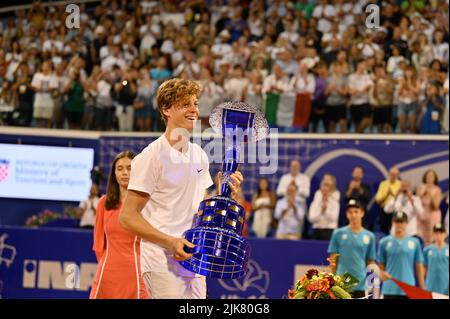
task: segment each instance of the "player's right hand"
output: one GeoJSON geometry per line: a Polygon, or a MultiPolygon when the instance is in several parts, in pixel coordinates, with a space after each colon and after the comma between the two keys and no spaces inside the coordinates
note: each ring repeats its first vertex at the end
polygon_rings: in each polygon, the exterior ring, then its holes
{"type": "Polygon", "coordinates": [[[192,256],[193,255],[186,252],[185,253],[184,246],[190,247],[188,248],[193,248],[196,246],[195,245],[183,238],[174,238],[173,242],[172,243],[171,249],[175,260],[180,261],[182,261],[188,259],[192,257],[192,256]]]}
{"type": "Polygon", "coordinates": [[[380,278],[383,282],[384,281],[392,279],[392,276],[388,273],[384,271],[381,270],[380,273],[380,278]]]}

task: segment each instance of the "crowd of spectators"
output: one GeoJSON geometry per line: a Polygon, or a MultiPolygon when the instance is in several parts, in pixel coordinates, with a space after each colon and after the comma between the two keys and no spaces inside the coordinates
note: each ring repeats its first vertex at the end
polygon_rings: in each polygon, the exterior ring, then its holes
{"type": "Polygon", "coordinates": [[[431,244],[433,236],[433,227],[438,224],[444,224],[448,233],[448,213],[441,211],[442,191],[438,184],[439,180],[437,174],[434,170],[427,170],[423,175],[421,184],[413,186],[410,180],[401,180],[399,168],[395,166],[390,169],[388,179],[379,182],[376,193],[372,194],[371,188],[364,180],[364,169],[360,166],[355,167],[342,195],[337,188],[335,176],[325,173],[321,178],[319,187],[315,192],[311,192],[310,178],[301,171],[301,165],[299,161],[293,160],[290,165],[290,171],[282,176],[277,186],[276,191],[271,188],[266,178],[260,178],[258,188],[253,195],[251,203],[246,203],[247,211],[248,235],[259,238],[274,237],[280,239],[290,239],[295,240],[305,238],[320,240],[329,240],[334,230],[343,225],[340,216],[344,215],[345,204],[350,200],[357,200],[364,208],[363,226],[367,229],[374,231],[382,236],[392,233],[392,216],[399,211],[407,214],[408,222],[406,232],[408,236],[417,236],[424,245],[431,244]],[[373,205],[376,216],[368,218],[373,205]],[[304,227],[308,222],[309,228],[304,227]],[[375,202],[371,203],[373,197],[375,202]]]}
{"type": "Polygon", "coordinates": [[[206,128],[211,108],[225,100],[241,100],[261,107],[268,117],[293,94],[301,96],[302,108],[309,108],[301,120],[304,125],[284,125],[279,128],[289,131],[439,133],[448,132],[448,73],[449,43],[448,0],[388,0],[375,2],[380,10],[380,27],[367,27],[366,0],[345,1],[341,0],[293,1],[282,0],[252,1],[247,0],[123,1],[112,0],[80,5],[80,28],[68,28],[66,22],[67,14],[63,5],[44,6],[41,2],[34,2],[30,9],[14,11],[0,22],[0,124],[24,126],[116,131],[162,131],[163,125],[154,98],[158,85],[173,76],[199,80],[204,88],[199,100],[200,119],[206,128]]]}

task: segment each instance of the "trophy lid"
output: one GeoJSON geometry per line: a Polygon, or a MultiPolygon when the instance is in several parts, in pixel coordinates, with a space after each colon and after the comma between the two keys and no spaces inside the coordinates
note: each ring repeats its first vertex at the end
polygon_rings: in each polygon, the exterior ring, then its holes
{"type": "Polygon", "coordinates": [[[211,112],[209,122],[214,131],[219,134],[224,135],[224,123],[230,124],[234,124],[238,127],[248,129],[248,141],[258,141],[264,139],[269,134],[269,125],[262,112],[258,107],[243,102],[233,101],[223,103],[215,107],[211,112]],[[247,121],[245,117],[241,122],[239,118],[239,113],[243,115],[248,114],[253,114],[252,119],[249,123],[249,127],[244,127],[243,122],[247,121]],[[226,120],[223,117],[227,110],[232,111],[227,116],[226,120]]]}

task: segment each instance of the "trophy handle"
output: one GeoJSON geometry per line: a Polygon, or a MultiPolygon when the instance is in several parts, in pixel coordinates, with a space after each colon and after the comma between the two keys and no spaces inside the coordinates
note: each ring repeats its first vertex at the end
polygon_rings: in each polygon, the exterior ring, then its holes
{"type": "Polygon", "coordinates": [[[232,191],[228,183],[232,182],[231,175],[238,169],[239,165],[238,161],[239,157],[239,152],[240,142],[235,139],[226,141],[225,148],[225,157],[222,166],[222,174],[221,191],[220,196],[230,198],[232,191]]]}

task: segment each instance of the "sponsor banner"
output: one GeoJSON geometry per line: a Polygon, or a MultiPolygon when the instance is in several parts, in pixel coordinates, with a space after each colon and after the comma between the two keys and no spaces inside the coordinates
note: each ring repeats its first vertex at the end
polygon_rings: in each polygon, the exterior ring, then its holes
{"type": "Polygon", "coordinates": [[[19,198],[49,200],[55,200],[78,201],[84,200],[88,195],[91,184],[91,179],[90,172],[93,166],[94,158],[94,149],[67,147],[33,146],[27,145],[0,144],[0,197],[11,198],[19,198]]]}
{"type": "MultiPolygon", "coordinates": [[[[0,231],[0,298],[79,298],[83,299],[88,298],[97,267],[95,256],[92,250],[92,232],[88,230],[56,229],[33,229],[1,226],[0,231]]],[[[208,279],[208,292],[209,298],[217,299],[252,298],[286,298],[288,289],[292,287],[296,278],[308,268],[326,265],[327,249],[328,242],[310,241],[289,241],[270,239],[250,239],[252,251],[248,274],[238,279],[230,280],[208,279]]]]}

